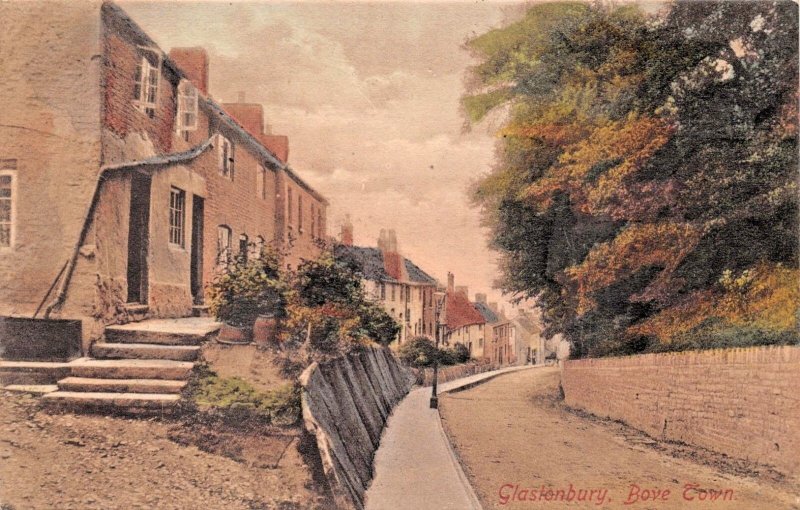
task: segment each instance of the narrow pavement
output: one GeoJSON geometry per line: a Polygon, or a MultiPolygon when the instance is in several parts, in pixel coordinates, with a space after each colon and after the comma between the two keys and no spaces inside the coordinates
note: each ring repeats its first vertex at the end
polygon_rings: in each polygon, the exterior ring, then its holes
{"type": "Polygon", "coordinates": [[[800,509],[800,487],[789,477],[781,479],[757,467],[684,445],[656,441],[622,424],[575,414],[564,408],[558,396],[559,369],[546,368],[503,375],[471,389],[442,396],[440,407],[444,427],[484,508],[582,508],[679,510],[688,508],[743,509],[800,509]]]}
{"type": "MultiPolygon", "coordinates": [[[[375,476],[366,495],[366,510],[473,510],[481,507],[453,452],[442,427],[437,410],[429,408],[431,387],[414,389],[395,409],[388,422],[375,457],[375,476]]],[[[533,367],[511,367],[455,380],[438,386],[442,392],[452,390],[486,379],[490,379],[502,373],[528,369],[533,367]]]]}

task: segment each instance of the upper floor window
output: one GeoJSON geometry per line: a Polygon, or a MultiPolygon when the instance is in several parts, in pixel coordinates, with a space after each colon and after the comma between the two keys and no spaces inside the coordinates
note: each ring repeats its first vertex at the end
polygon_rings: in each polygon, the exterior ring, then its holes
{"type": "Polygon", "coordinates": [[[256,195],[258,198],[265,199],[267,198],[266,193],[266,169],[262,165],[258,165],[256,173],[256,195]]]}
{"type": "Polygon", "coordinates": [[[170,244],[183,248],[185,245],[185,191],[172,186],[170,193],[169,226],[169,240],[170,244]]]}
{"type": "Polygon", "coordinates": [[[316,224],[315,207],[313,202],[312,201],[311,208],[311,219],[310,234],[312,238],[312,239],[316,237],[316,224]]]}
{"type": "Polygon", "coordinates": [[[290,226],[293,221],[293,191],[291,187],[287,187],[287,222],[290,226]]]}
{"type": "Polygon", "coordinates": [[[16,160],[0,160],[0,248],[8,248],[13,247],[14,243],[15,229],[15,216],[16,184],[15,180],[16,176],[16,160]]]}
{"type": "Polygon", "coordinates": [[[303,233],[303,199],[302,195],[298,195],[298,226],[299,232],[303,233]]]}
{"type": "Polygon", "coordinates": [[[324,238],[324,228],[322,215],[322,211],[318,208],[317,214],[317,218],[318,238],[321,238],[320,239],[324,238]]]}
{"type": "Polygon", "coordinates": [[[218,165],[220,174],[232,181],[234,180],[234,169],[235,147],[229,140],[220,134],[217,135],[218,165]]]}
{"type": "Polygon", "coordinates": [[[134,101],[138,107],[142,111],[152,118],[154,117],[157,103],[161,61],[160,56],[152,53],[141,58],[137,65],[134,80],[134,101]]]}
{"type": "Polygon", "coordinates": [[[385,300],[386,298],[386,284],[383,282],[381,282],[380,285],[380,299],[385,300]]]}
{"type": "Polygon", "coordinates": [[[188,133],[197,129],[198,113],[198,93],[196,88],[187,80],[181,80],[178,89],[177,131],[183,135],[186,140],[188,137],[188,133]]]}

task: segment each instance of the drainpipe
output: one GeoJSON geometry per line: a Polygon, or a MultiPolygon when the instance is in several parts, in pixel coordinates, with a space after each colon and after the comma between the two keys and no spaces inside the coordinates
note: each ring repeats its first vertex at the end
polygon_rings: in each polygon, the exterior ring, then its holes
{"type": "Polygon", "coordinates": [[[74,247],[70,258],[67,263],[55,297],[45,310],[43,318],[48,319],[53,310],[61,306],[66,298],[66,294],[76,265],[80,249],[83,245],[90,229],[93,217],[99,198],[102,185],[114,171],[128,171],[138,167],[155,166],[167,166],[173,163],[194,159],[210,147],[213,140],[212,136],[204,143],[186,152],[165,156],[157,156],[146,159],[102,166],[98,175],[91,201],[85,214],[78,239],[74,247]]]}

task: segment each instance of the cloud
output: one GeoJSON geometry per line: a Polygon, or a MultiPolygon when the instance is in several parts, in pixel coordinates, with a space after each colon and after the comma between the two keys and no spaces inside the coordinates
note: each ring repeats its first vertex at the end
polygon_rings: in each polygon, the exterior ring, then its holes
{"type": "Polygon", "coordinates": [[[235,101],[240,90],[246,92],[248,101],[264,104],[266,120],[274,132],[290,136],[290,163],[306,180],[330,199],[330,231],[335,234],[346,212],[352,216],[357,243],[374,246],[380,228],[395,228],[403,253],[440,279],[452,270],[460,284],[469,284],[472,290],[488,290],[495,277],[497,255],[486,248],[486,233],[479,225],[479,212],[469,206],[468,185],[488,170],[494,161],[494,137],[483,129],[463,134],[459,98],[462,93],[464,73],[472,61],[462,45],[469,35],[481,33],[520,11],[514,6],[480,3],[413,3],[391,2],[329,3],[124,3],[124,7],[162,47],[202,45],[210,52],[210,92],[219,102],[235,101]]]}

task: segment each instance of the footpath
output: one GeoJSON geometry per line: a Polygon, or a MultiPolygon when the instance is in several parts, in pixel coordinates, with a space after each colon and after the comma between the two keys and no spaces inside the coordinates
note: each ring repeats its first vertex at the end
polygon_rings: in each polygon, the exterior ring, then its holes
{"type": "MultiPolygon", "coordinates": [[[[438,411],[429,407],[431,387],[413,389],[396,408],[388,421],[374,460],[375,475],[366,495],[366,510],[480,510],[481,506],[473,489],[466,477],[444,432],[438,411]]],[[[439,393],[451,392],[467,388],[502,374],[535,368],[531,366],[520,366],[487,372],[440,384],[439,393]]]]}

